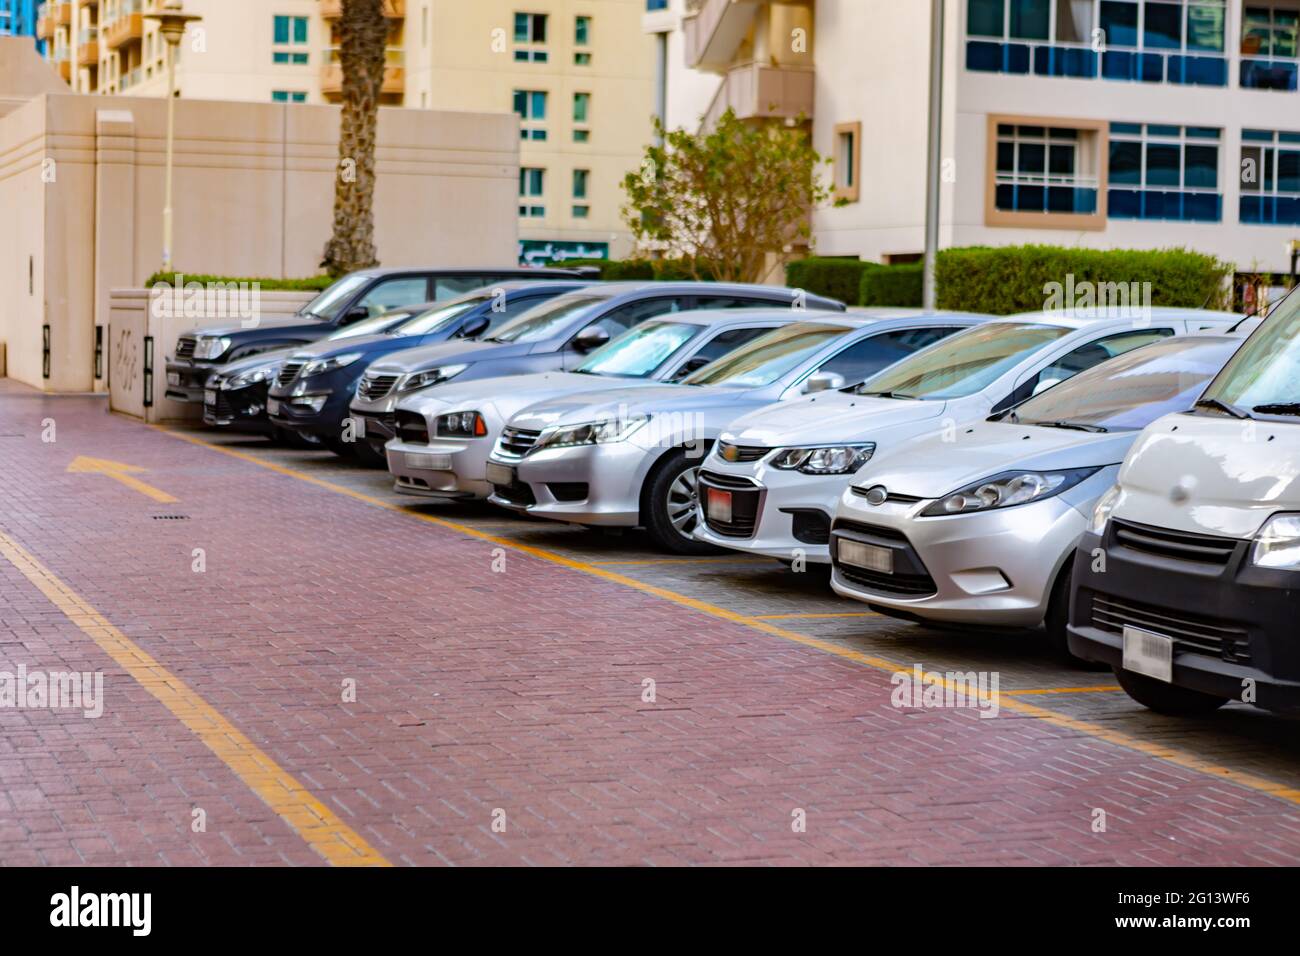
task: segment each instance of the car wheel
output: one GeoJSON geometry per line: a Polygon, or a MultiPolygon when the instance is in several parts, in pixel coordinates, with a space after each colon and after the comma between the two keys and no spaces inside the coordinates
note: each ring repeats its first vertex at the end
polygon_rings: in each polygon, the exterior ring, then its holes
{"type": "Polygon", "coordinates": [[[1049,645],[1054,656],[1076,669],[1088,671],[1103,671],[1108,669],[1108,665],[1078,657],[1069,650],[1067,630],[1072,573],[1071,558],[1058,576],[1053,588],[1044,622],[1049,645]]]}
{"type": "Polygon", "coordinates": [[[688,555],[717,554],[720,549],[694,538],[692,534],[697,522],[698,478],[701,458],[688,458],[685,450],[678,450],[661,462],[648,478],[643,495],[642,512],[645,526],[655,543],[669,552],[688,555]]]}
{"type": "Polygon", "coordinates": [[[1175,716],[1195,716],[1211,713],[1227,703],[1228,699],[1162,682],[1153,678],[1116,667],[1114,673],[1121,687],[1131,698],[1145,707],[1159,713],[1175,716]]]}
{"type": "Polygon", "coordinates": [[[330,451],[342,458],[350,460],[356,460],[355,447],[354,443],[348,443],[336,438],[321,438],[322,444],[330,451]]]}

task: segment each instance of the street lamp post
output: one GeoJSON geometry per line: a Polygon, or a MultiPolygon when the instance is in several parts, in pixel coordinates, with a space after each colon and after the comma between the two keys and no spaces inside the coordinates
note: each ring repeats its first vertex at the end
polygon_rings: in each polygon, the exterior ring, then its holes
{"type": "Polygon", "coordinates": [[[932,0],[928,118],[928,137],[926,174],[925,247],[923,271],[923,307],[927,310],[934,310],[937,298],[935,272],[940,230],[940,200],[942,188],[942,167],[941,154],[944,35],[944,0],[932,0]]]}
{"type": "Polygon", "coordinates": [[[165,194],[163,214],[163,272],[169,272],[172,268],[173,238],[173,179],[175,102],[176,94],[176,62],[178,46],[189,24],[202,18],[198,15],[187,13],[182,10],[181,0],[168,0],[160,10],[146,15],[146,19],[158,22],[160,31],[167,45],[168,88],[165,181],[165,194]]]}

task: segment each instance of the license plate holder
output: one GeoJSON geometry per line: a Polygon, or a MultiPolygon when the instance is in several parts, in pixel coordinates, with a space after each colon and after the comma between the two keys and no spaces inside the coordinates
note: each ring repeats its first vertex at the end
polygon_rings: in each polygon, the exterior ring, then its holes
{"type": "Polygon", "coordinates": [[[1122,665],[1124,669],[1167,683],[1172,683],[1173,638],[1128,625],[1124,625],[1122,633],[1123,641],[1123,656],[1122,665]]]}
{"type": "Polygon", "coordinates": [[[281,408],[281,401],[274,399],[268,399],[267,404],[267,413],[271,416],[279,415],[281,408]]]}
{"type": "Polygon", "coordinates": [[[733,497],[731,492],[715,488],[709,487],[706,490],[706,501],[707,517],[720,523],[729,524],[733,519],[733,497]]]}
{"type": "Polygon", "coordinates": [[[516,482],[516,471],[514,467],[490,461],[486,465],[485,474],[488,482],[494,485],[505,486],[513,486],[516,482]]]}
{"type": "Polygon", "coordinates": [[[839,538],[837,546],[837,556],[841,563],[871,571],[888,574],[894,574],[894,555],[891,549],[849,539],[839,538]]]}
{"type": "Polygon", "coordinates": [[[204,404],[214,406],[217,404],[218,398],[216,390],[212,389],[204,389],[204,404]]]}

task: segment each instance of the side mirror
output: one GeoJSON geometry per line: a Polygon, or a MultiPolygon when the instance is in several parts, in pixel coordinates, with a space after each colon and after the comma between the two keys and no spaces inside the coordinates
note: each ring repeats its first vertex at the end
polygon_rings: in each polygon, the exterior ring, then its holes
{"type": "Polygon", "coordinates": [[[1037,395],[1045,391],[1058,384],[1062,379],[1045,378],[1038,381],[1032,391],[1031,395],[1037,395]]]}
{"type": "Polygon", "coordinates": [[[459,331],[458,336],[464,338],[476,338],[486,331],[490,325],[490,320],[487,316],[480,315],[466,321],[459,331]]]}
{"type": "Polygon", "coordinates": [[[604,345],[609,342],[610,336],[607,330],[599,326],[592,325],[584,329],[576,335],[572,343],[576,350],[584,353],[589,352],[604,345]]]}
{"type": "Polygon", "coordinates": [[[847,385],[845,378],[841,375],[831,372],[818,372],[811,375],[806,381],[803,390],[804,394],[811,394],[823,391],[843,388],[847,385]]]}
{"type": "Polygon", "coordinates": [[[364,306],[357,305],[346,311],[339,325],[345,326],[350,325],[358,321],[364,320],[370,318],[370,311],[364,306]]]}
{"type": "Polygon", "coordinates": [[[713,360],[704,356],[695,356],[682,365],[676,374],[676,378],[681,378],[695,372],[709,364],[713,360]]]}

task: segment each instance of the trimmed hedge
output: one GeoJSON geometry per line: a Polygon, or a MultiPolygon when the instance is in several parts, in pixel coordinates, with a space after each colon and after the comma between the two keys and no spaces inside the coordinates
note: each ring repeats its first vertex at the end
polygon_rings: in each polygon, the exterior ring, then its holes
{"type": "Polygon", "coordinates": [[[862,274],[857,304],[863,306],[921,307],[923,300],[923,265],[919,263],[908,263],[865,270],[862,274]]]}
{"type": "MultiPolygon", "coordinates": [[[[1151,305],[1196,308],[1226,308],[1230,295],[1226,280],[1232,274],[1232,265],[1210,256],[1183,249],[1149,250],[1096,250],[1039,245],[1007,247],[972,247],[940,251],[936,265],[937,306],[943,309],[1001,314],[1043,310],[1051,305],[1048,287],[1053,282],[1064,288],[1072,275],[1076,289],[1080,283],[1109,284],[1151,283],[1151,305]]],[[[1078,304],[1064,301],[1065,307],[1078,304]]]]}
{"type": "Polygon", "coordinates": [[[786,267],[786,283],[789,287],[803,290],[809,293],[837,299],[849,305],[859,305],[863,279],[866,274],[886,268],[877,263],[847,258],[836,258],[812,256],[789,262],[786,267]]]}
{"type": "MultiPolygon", "coordinates": [[[[615,260],[611,259],[570,259],[552,263],[553,268],[573,268],[584,267],[597,269],[601,280],[606,281],[690,281],[692,277],[688,268],[682,260],[670,259],[655,260],[645,259],[615,260]]],[[[701,281],[712,281],[708,274],[702,274],[701,281]]]]}
{"type": "Polygon", "coordinates": [[[145,284],[147,289],[162,281],[174,286],[178,274],[184,283],[197,282],[204,285],[211,283],[257,283],[262,291],[322,291],[336,280],[328,276],[291,279],[227,277],[222,276],[181,273],[165,273],[159,272],[149,277],[145,284]]]}

